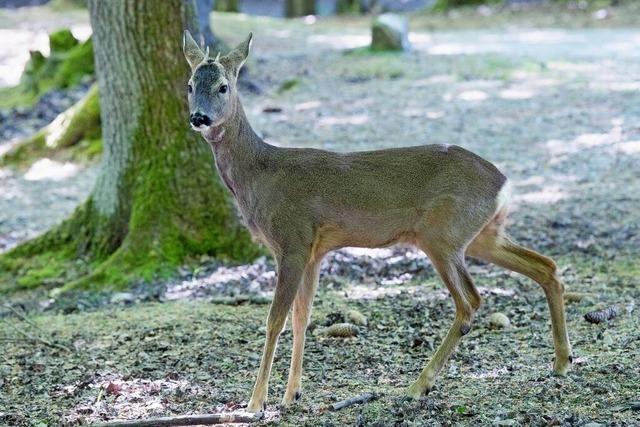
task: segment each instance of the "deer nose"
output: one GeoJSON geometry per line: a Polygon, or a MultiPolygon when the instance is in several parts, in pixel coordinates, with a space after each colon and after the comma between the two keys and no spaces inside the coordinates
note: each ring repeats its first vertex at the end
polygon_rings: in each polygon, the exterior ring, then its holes
{"type": "Polygon", "coordinates": [[[212,121],[211,120],[208,116],[198,112],[190,115],[190,121],[193,126],[198,127],[202,125],[207,126],[211,125],[212,121]]]}

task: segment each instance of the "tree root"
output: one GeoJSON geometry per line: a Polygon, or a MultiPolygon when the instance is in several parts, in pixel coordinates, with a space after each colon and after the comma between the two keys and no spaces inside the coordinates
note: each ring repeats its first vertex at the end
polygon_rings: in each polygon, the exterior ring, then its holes
{"type": "Polygon", "coordinates": [[[4,153],[0,154],[0,165],[13,164],[23,164],[36,158],[50,155],[55,152],[75,145],[84,140],[97,140],[101,138],[101,128],[98,86],[94,84],[83,98],[58,116],[55,120],[32,136],[14,144],[4,153]]]}

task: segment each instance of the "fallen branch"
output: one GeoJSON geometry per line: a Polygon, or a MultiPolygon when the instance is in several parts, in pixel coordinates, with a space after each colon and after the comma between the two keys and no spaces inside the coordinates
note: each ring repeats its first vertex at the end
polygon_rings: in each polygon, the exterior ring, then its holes
{"type": "Polygon", "coordinates": [[[196,415],[174,416],[134,420],[119,420],[96,424],[92,424],[93,427],[170,427],[234,423],[249,423],[258,421],[263,418],[264,414],[261,412],[255,414],[247,413],[223,413],[196,415]]]}
{"type": "MultiPolygon", "coordinates": [[[[60,349],[69,352],[75,352],[70,348],[61,344],[47,340],[47,339],[36,336],[31,335],[5,320],[15,331],[26,339],[30,341],[40,343],[50,347],[60,349]]],[[[29,319],[22,313],[21,313],[13,307],[7,304],[3,304],[3,307],[10,310],[21,320],[32,328],[42,333],[46,332],[29,319]]]]}
{"type": "Polygon", "coordinates": [[[370,401],[374,400],[378,397],[373,393],[368,392],[357,396],[353,397],[334,403],[330,405],[330,409],[335,411],[357,404],[366,403],[370,401]]]}
{"type": "Polygon", "coordinates": [[[597,324],[606,321],[610,320],[614,318],[618,315],[618,308],[615,306],[613,306],[608,308],[589,312],[584,315],[585,320],[591,323],[597,324]]]}

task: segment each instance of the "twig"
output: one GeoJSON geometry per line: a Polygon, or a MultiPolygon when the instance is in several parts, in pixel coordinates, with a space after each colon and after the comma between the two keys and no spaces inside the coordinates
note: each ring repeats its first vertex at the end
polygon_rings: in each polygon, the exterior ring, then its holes
{"type": "Polygon", "coordinates": [[[16,316],[34,328],[42,332],[44,332],[42,329],[29,319],[26,317],[25,313],[20,312],[9,304],[3,304],[2,307],[6,308],[13,312],[16,316]]]}
{"type": "MultiPolygon", "coordinates": [[[[50,347],[55,348],[61,349],[68,352],[74,352],[71,348],[55,342],[50,341],[40,337],[33,336],[22,330],[15,325],[5,320],[5,323],[7,323],[19,334],[28,340],[34,342],[38,342],[50,347]]],[[[35,329],[44,333],[44,331],[16,310],[9,306],[4,307],[9,307],[18,317],[30,326],[35,329]]]]}
{"type": "Polygon", "coordinates": [[[253,414],[249,413],[223,413],[196,415],[174,416],[134,420],[129,420],[113,421],[96,424],[92,424],[92,427],[165,427],[188,426],[233,423],[249,423],[259,421],[265,415],[261,412],[253,414]]]}
{"type": "Polygon", "coordinates": [[[339,410],[351,406],[355,404],[365,403],[376,399],[378,397],[373,393],[368,392],[357,396],[353,397],[334,403],[330,405],[330,409],[335,410],[339,410]]]}
{"type": "Polygon", "coordinates": [[[629,410],[639,411],[640,409],[640,401],[630,401],[613,407],[612,410],[618,412],[629,410]]]}
{"type": "Polygon", "coordinates": [[[618,315],[618,308],[615,306],[613,306],[602,310],[598,310],[589,312],[584,315],[585,320],[591,323],[597,324],[601,322],[610,320],[614,318],[618,315]]]}

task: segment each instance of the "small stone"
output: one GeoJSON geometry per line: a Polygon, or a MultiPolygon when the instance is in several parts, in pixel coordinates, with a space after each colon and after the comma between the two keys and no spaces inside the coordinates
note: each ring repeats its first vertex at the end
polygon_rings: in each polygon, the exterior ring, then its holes
{"type": "Polygon", "coordinates": [[[614,340],[610,332],[608,331],[604,331],[602,335],[602,340],[604,344],[610,347],[614,345],[614,340]]]}
{"type": "Polygon", "coordinates": [[[371,48],[374,50],[408,50],[410,46],[408,39],[408,23],[407,18],[400,15],[392,14],[380,14],[375,20],[372,26],[372,37],[371,48]]]}
{"type": "Polygon", "coordinates": [[[134,301],[135,297],[132,293],[122,292],[120,293],[115,293],[111,298],[111,303],[114,304],[130,304],[134,301]]]}
{"type": "Polygon", "coordinates": [[[510,320],[505,314],[497,312],[498,313],[494,313],[490,316],[489,321],[491,327],[497,329],[501,329],[508,328],[510,325],[510,320]]]}
{"type": "Polygon", "coordinates": [[[599,423],[595,422],[589,422],[591,423],[584,424],[584,426],[582,427],[604,427],[604,424],[599,423]]]}
{"type": "Polygon", "coordinates": [[[517,425],[517,421],[513,419],[503,419],[505,420],[500,420],[495,422],[495,425],[498,426],[512,426],[517,425]]]}

